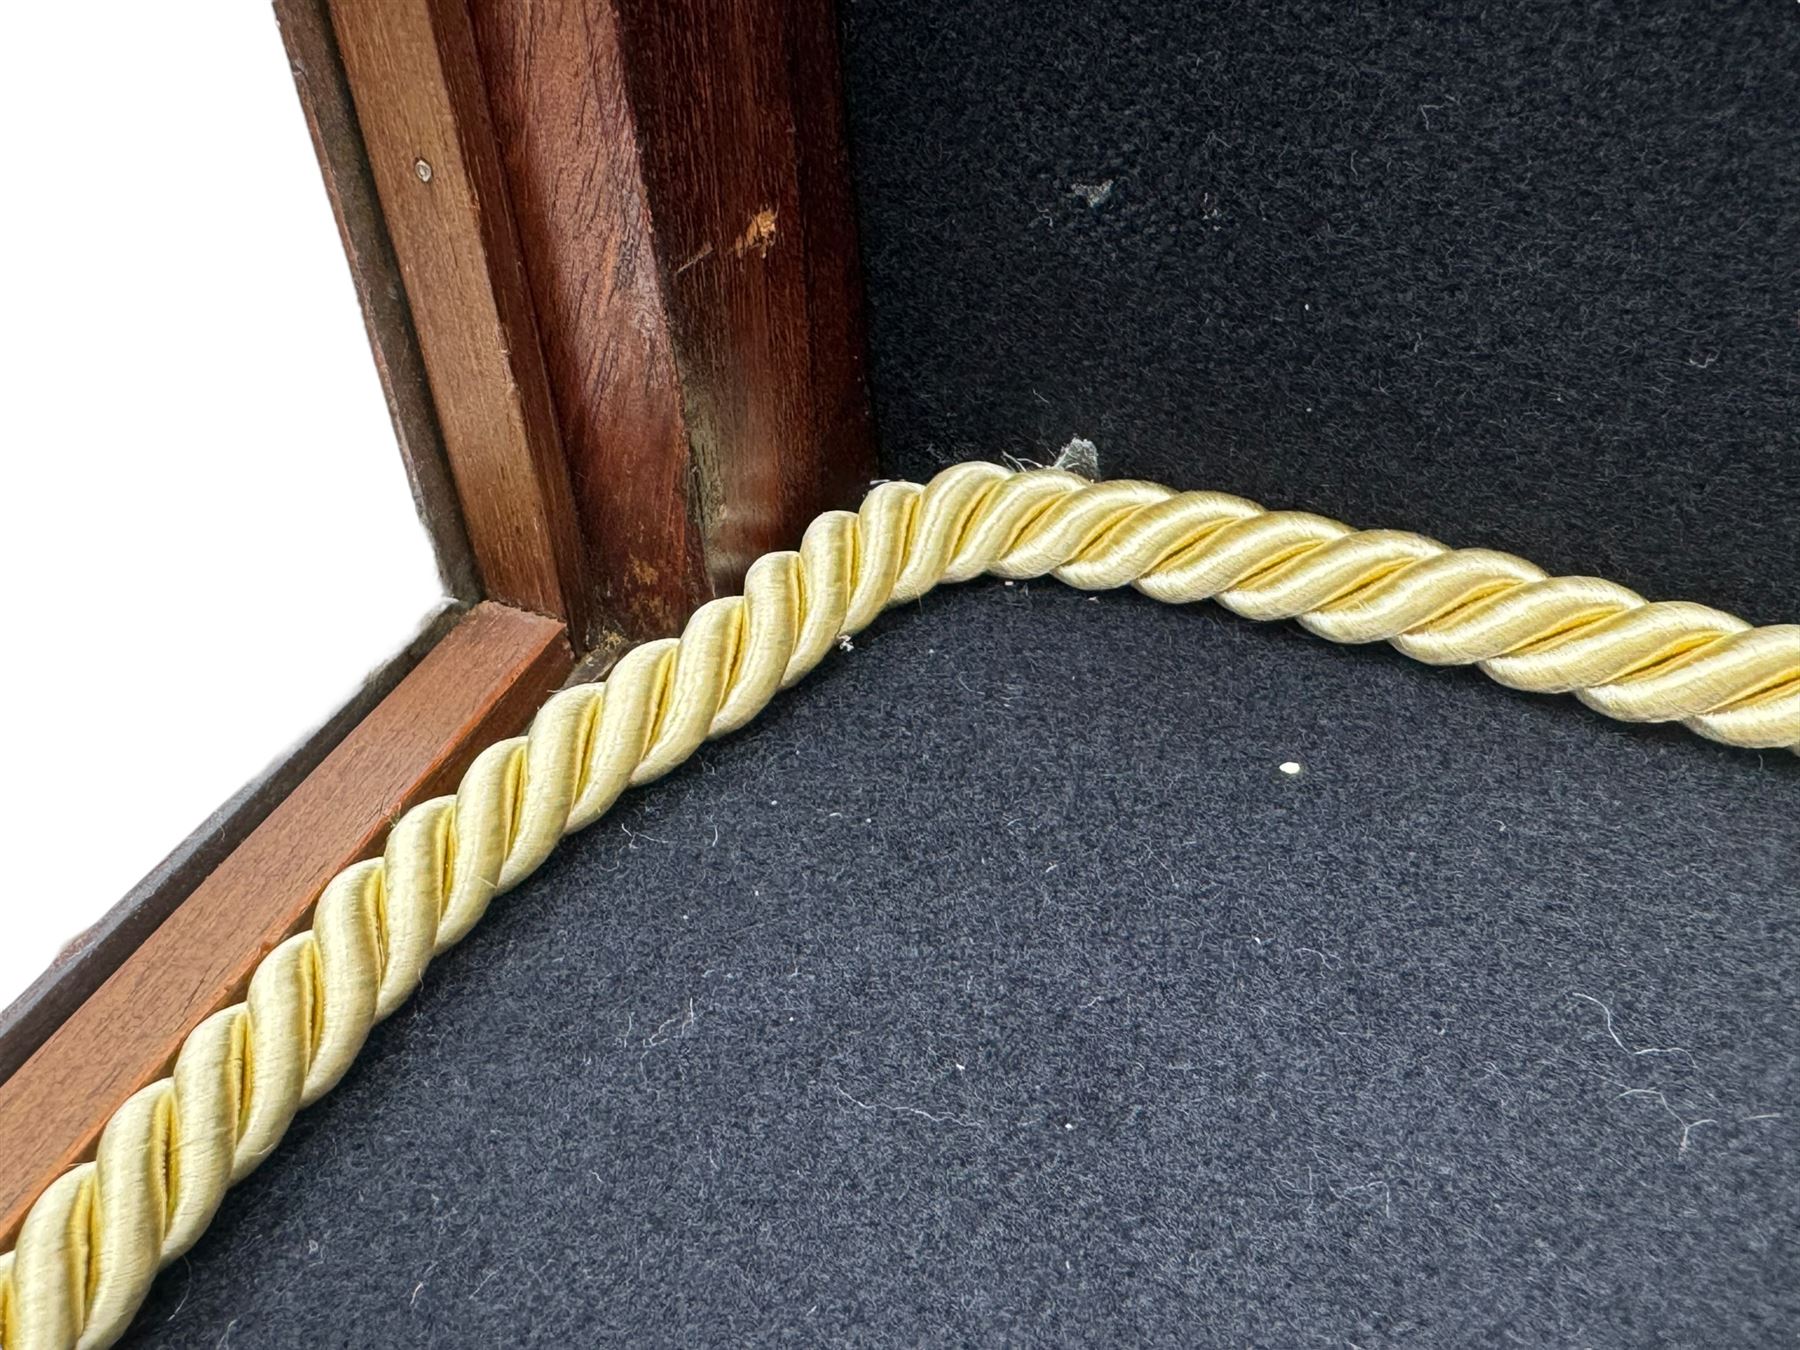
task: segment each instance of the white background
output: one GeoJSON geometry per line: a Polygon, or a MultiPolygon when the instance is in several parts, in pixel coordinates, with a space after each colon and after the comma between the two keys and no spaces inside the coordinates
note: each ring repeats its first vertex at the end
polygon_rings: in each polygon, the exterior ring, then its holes
{"type": "Polygon", "coordinates": [[[366,672],[402,647],[440,601],[436,570],[407,488],[341,248],[270,5],[252,0],[153,5],[116,2],[92,6],[19,4],[0,7],[0,127],[6,199],[0,217],[0,549],[7,635],[0,667],[6,741],[0,779],[6,883],[0,894],[0,1006],[6,1003],[218,805],[344,702],[366,672]]]}

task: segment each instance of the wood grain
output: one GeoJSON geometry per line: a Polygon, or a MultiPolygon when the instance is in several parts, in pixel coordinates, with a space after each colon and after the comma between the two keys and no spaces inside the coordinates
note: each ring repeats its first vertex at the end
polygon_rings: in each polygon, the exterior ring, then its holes
{"type": "Polygon", "coordinates": [[[446,594],[465,603],[480,599],[480,574],[465,527],[398,262],[388,232],[332,27],[327,0],[275,0],[274,8],[350,270],[381,383],[419,513],[431,539],[446,594]]]}
{"type": "Polygon", "coordinates": [[[609,5],[576,0],[478,0],[472,14],[541,332],[546,364],[560,413],[596,599],[604,622],[633,636],[671,635],[698,601],[710,596],[679,379],[626,85],[618,25],[609,5]]]}
{"type": "Polygon", "coordinates": [[[604,622],[634,638],[673,633],[697,602],[736,588],[749,561],[770,548],[791,546],[816,512],[853,501],[874,470],[856,244],[830,0],[471,0],[474,29],[571,471],[593,593],[604,622]]]}
{"type": "Polygon", "coordinates": [[[498,738],[517,732],[570,669],[571,657],[560,622],[485,602],[470,612],[44,1044],[0,1088],[0,1251],[10,1246],[26,1210],[47,1183],[91,1154],[105,1121],[133,1092],[167,1072],[183,1039],[204,1017],[242,997],[249,975],[264,954],[304,925],[324,884],[346,865],[378,852],[390,821],[410,804],[452,790],[477,752],[498,738]]]}
{"type": "Polygon", "coordinates": [[[866,378],[861,288],[833,0],[619,0],[630,96],[637,114],[646,188],[654,215],[707,532],[707,567],[716,591],[735,591],[749,562],[773,548],[791,547],[814,514],[858,500],[877,470],[866,378]]]}
{"type": "Polygon", "coordinates": [[[461,0],[327,0],[378,195],[404,283],[464,520],[487,597],[568,621],[572,632],[584,637],[588,621],[587,580],[569,480],[503,175],[499,164],[467,12],[461,0]]]}
{"type": "Polygon", "coordinates": [[[282,759],[238,791],[152,869],[98,921],[65,947],[54,962],[0,1013],[0,1083],[18,1069],[55,1031],[264,820],[462,619],[467,607],[446,605],[401,652],[370,674],[349,701],[282,759]]]}

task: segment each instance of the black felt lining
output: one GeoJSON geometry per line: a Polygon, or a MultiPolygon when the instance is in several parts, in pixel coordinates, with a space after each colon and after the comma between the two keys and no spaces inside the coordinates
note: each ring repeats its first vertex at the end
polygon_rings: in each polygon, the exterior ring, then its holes
{"type": "Polygon", "coordinates": [[[1800,23],[1784,4],[1667,2],[1185,4],[1154,0],[842,0],[849,106],[869,294],[874,389],[889,472],[918,477],[956,459],[1007,452],[1043,461],[1072,434],[1096,440],[1109,475],[1146,477],[1520,553],[1555,571],[1609,576],[1654,597],[1705,600],[1760,622],[1794,622],[1800,609],[1800,23]]]}
{"type": "Polygon", "coordinates": [[[1675,730],[1621,728],[1562,700],[1515,695],[1478,677],[1133,596],[980,582],[889,615],[748,729],[622,805],[495,909],[253,1178],[230,1195],[213,1230],[159,1282],[130,1341],[139,1345],[755,1344],[1768,1345],[1800,1319],[1800,1181],[1795,1172],[1800,1073],[1800,760],[1724,750],[1675,730]]]}

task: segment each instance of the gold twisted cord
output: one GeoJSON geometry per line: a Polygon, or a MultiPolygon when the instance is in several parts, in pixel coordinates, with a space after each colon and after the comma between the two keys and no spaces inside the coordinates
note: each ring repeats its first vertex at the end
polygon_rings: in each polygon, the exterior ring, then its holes
{"type": "Polygon", "coordinates": [[[479,755],[454,794],[414,806],[392,828],[383,856],[347,867],[322,892],[311,927],[272,950],[254,971],[245,1001],[210,1016],[188,1035],[170,1076],[139,1090],[108,1121],[93,1160],[67,1171],[34,1201],[11,1252],[0,1256],[0,1347],[23,1350],[110,1345],[125,1329],[158,1270],[195,1243],[227,1191],[272,1152],[295,1114],[339,1081],[373,1027],[410,997],[430,959],[464,937],[495,898],[532,874],[563,835],[595,822],[628,786],[648,783],[684,761],[705,739],[734,731],[886,607],[985,573],[1021,580],[1050,574],[1082,590],[1130,586],[1172,604],[1210,598],[1251,619],[1295,618],[1313,632],[1344,643],[1385,640],[1426,663],[1475,663],[1499,682],[1526,690],[1574,693],[1593,708],[1626,721],[1681,721],[1703,735],[1738,746],[1800,749],[1800,624],[1758,628],[1700,604],[1654,603],[1602,579],[1554,577],[1506,553],[1454,549],[1405,531],[1358,531],[1314,514],[1270,511],[1235,496],[970,463],[947,469],[928,485],[878,484],[856,512],[829,512],[812,523],[799,550],[765,555],[749,569],[743,594],[702,605],[679,638],[645,643],[626,654],[603,682],[564,689],[546,702],[525,735],[500,742],[479,755]]]}

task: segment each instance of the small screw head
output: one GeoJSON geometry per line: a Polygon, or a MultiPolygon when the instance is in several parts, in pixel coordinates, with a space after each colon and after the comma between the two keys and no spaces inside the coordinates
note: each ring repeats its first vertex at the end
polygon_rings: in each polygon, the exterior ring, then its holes
{"type": "Polygon", "coordinates": [[[429,183],[433,175],[433,169],[429,162],[423,158],[417,158],[413,167],[416,175],[421,183],[429,183]]]}

